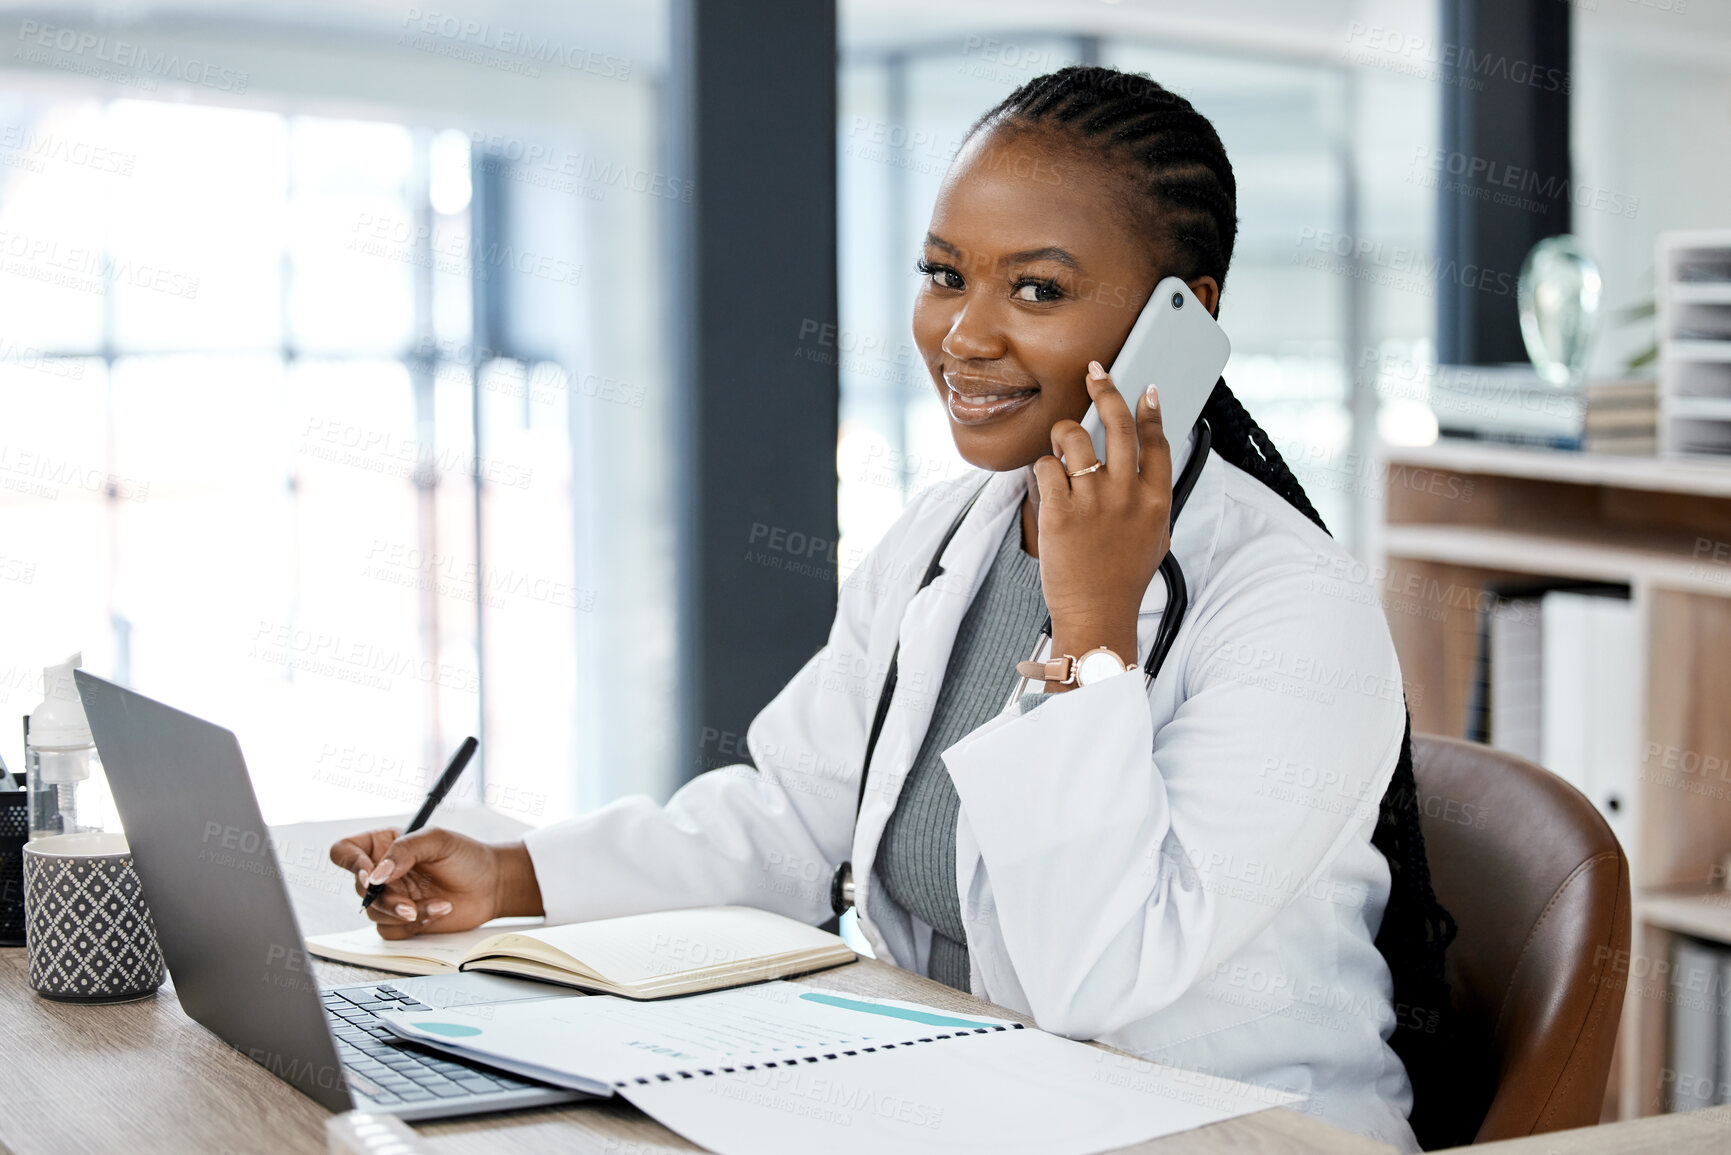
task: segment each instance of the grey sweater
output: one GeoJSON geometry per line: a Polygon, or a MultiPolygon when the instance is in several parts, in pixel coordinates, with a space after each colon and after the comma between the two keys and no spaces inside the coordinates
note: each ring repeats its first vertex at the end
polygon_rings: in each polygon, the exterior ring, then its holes
{"type": "Polygon", "coordinates": [[[969,987],[969,962],[956,878],[956,835],[960,801],[940,753],[1001,712],[1018,679],[1013,666],[1033,654],[1047,613],[1041,588],[1038,560],[1021,549],[1021,517],[1015,517],[960,625],[926,734],[884,833],[875,870],[892,901],[934,928],[928,976],[965,992],[969,987]]]}

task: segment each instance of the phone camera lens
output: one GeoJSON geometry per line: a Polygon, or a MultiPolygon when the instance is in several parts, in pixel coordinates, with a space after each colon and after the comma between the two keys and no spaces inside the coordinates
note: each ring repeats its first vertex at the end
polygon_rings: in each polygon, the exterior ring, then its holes
{"type": "Polygon", "coordinates": [[[1173,292],[1171,299],[1171,304],[1174,309],[1181,309],[1183,306],[1183,295],[1179,292],[1173,292]]]}

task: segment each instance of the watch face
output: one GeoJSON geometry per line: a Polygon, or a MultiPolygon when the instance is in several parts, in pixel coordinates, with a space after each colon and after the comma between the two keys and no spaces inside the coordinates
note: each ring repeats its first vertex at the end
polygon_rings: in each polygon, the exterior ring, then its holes
{"type": "Polygon", "coordinates": [[[1077,680],[1080,685],[1088,685],[1125,672],[1125,668],[1121,661],[1109,652],[1095,652],[1083,656],[1078,663],[1077,680]]]}

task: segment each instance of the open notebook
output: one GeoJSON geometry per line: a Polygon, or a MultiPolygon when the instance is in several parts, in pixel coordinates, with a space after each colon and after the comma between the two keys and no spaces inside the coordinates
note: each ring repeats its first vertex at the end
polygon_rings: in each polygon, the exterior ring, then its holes
{"type": "Polygon", "coordinates": [[[510,920],[455,934],[432,934],[399,941],[382,940],[372,927],[307,939],[307,950],[318,957],[405,974],[426,975],[472,970],[506,974],[637,999],[651,999],[743,985],[851,962],[857,956],[839,937],[788,918],[755,908],[730,906],[667,911],[549,927],[531,921],[510,920]]]}

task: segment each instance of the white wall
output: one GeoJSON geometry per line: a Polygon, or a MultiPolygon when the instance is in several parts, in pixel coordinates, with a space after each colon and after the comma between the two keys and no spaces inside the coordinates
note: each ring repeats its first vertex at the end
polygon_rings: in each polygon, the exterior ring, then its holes
{"type": "MultiPolygon", "coordinates": [[[[1598,0],[1595,8],[1578,7],[1575,12],[1572,146],[1575,184],[1574,231],[1601,266],[1606,281],[1605,304],[1610,311],[1652,297],[1655,237],[1661,230],[1731,226],[1731,5],[1718,0],[1658,0],[1651,5],[1630,0],[1598,0]],[[1623,209],[1581,207],[1580,201],[1604,192],[1599,204],[1623,209]]],[[[1651,341],[1651,324],[1608,327],[1593,358],[1596,371],[1613,372],[1651,341]]]]}

